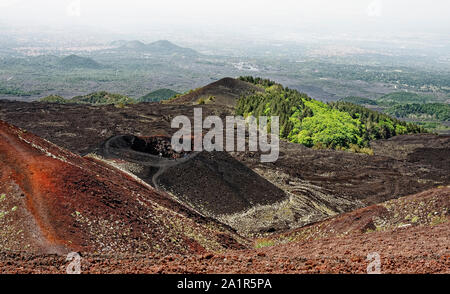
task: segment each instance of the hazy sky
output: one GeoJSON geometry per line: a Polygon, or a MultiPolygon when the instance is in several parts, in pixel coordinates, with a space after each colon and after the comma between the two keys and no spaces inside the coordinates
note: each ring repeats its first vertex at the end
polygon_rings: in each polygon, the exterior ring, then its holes
{"type": "Polygon", "coordinates": [[[249,25],[254,28],[277,27],[293,30],[305,27],[330,30],[363,29],[367,28],[373,30],[389,28],[393,31],[410,29],[414,31],[420,28],[424,31],[450,32],[450,0],[285,0],[168,0],[161,1],[111,0],[0,0],[0,22],[12,24],[55,25],[68,25],[73,24],[127,31],[154,26],[165,26],[215,27],[219,29],[242,27],[243,32],[249,25]]]}

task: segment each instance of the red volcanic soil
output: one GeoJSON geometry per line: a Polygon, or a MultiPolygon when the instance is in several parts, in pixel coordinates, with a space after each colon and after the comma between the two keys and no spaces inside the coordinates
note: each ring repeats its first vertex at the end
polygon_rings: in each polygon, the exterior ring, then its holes
{"type": "Polygon", "coordinates": [[[204,252],[208,250],[220,251],[229,248],[243,248],[237,236],[228,228],[197,214],[174,201],[164,194],[157,192],[144,183],[121,171],[106,165],[99,161],[78,156],[31,134],[0,121],[0,234],[1,238],[0,251],[5,252],[53,253],[62,254],[72,251],[93,252],[118,252],[164,254],[175,253],[182,254],[204,252]]]}
{"type": "MultiPolygon", "coordinates": [[[[148,263],[139,264],[137,271],[145,273],[366,273],[368,265],[373,260],[367,260],[368,255],[375,252],[379,254],[382,273],[450,273],[450,228],[449,223],[450,187],[442,187],[365,208],[349,213],[293,231],[277,235],[270,235],[255,241],[256,246],[268,246],[253,250],[230,251],[225,254],[216,254],[189,256],[172,256],[161,259],[153,259],[148,263]]],[[[86,270],[94,272],[103,271],[92,261],[96,258],[88,257],[85,263],[86,270]]],[[[111,269],[111,261],[103,260],[102,265],[111,269]]],[[[134,264],[125,257],[122,264],[134,264]]],[[[126,270],[125,266],[117,270],[126,270]]]]}
{"type": "Polygon", "coordinates": [[[25,131],[0,121],[0,273],[64,273],[68,264],[65,254],[71,251],[82,252],[82,273],[365,273],[369,263],[367,255],[374,252],[380,255],[382,273],[450,273],[450,228],[449,223],[450,187],[444,186],[350,212],[299,229],[278,234],[266,234],[254,240],[252,245],[229,228],[213,220],[201,216],[134,177],[93,158],[83,158],[25,131]]]}
{"type": "MultiPolygon", "coordinates": [[[[229,251],[219,254],[208,253],[197,255],[187,255],[173,254],[168,256],[123,254],[115,255],[98,255],[86,254],[82,256],[82,273],[176,273],[180,274],[201,273],[366,273],[369,262],[367,258],[368,254],[376,252],[380,255],[381,273],[450,273],[449,231],[448,223],[434,226],[430,228],[421,226],[376,233],[351,235],[347,237],[335,238],[329,238],[306,242],[292,243],[254,250],[229,251]]],[[[3,273],[64,273],[68,263],[63,256],[51,255],[14,254],[0,253],[0,268],[3,273]]]]}
{"type": "MultiPolygon", "coordinates": [[[[171,254],[165,255],[124,253],[115,255],[83,254],[81,266],[83,273],[272,273],[366,273],[371,260],[367,259],[369,254],[378,253],[380,257],[381,273],[450,273],[450,230],[448,213],[450,194],[450,187],[443,187],[355,211],[293,231],[275,235],[268,235],[264,238],[255,240],[255,246],[266,246],[258,249],[228,250],[221,253],[183,254],[171,254]]],[[[40,255],[24,253],[0,253],[0,267],[4,273],[64,273],[68,263],[64,257],[55,255],[40,255]]]]}

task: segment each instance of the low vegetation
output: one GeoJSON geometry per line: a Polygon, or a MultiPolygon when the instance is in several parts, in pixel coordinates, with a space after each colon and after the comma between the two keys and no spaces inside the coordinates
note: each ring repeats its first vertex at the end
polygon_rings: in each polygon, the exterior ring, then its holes
{"type": "Polygon", "coordinates": [[[410,92],[395,92],[383,96],[377,99],[378,104],[387,103],[399,104],[410,103],[426,103],[432,100],[430,96],[425,96],[410,92]]]}
{"type": "Polygon", "coordinates": [[[155,91],[154,91],[138,99],[139,102],[157,102],[167,100],[175,96],[180,93],[174,91],[170,89],[160,89],[155,91]]]}
{"type": "Polygon", "coordinates": [[[51,103],[58,103],[62,104],[67,103],[83,104],[102,105],[106,105],[110,104],[119,105],[133,104],[137,102],[136,100],[127,96],[122,95],[118,94],[113,94],[103,91],[97,92],[82,96],[78,96],[71,99],[66,99],[60,96],[54,95],[49,96],[41,99],[40,102],[51,103]]]}
{"type": "Polygon", "coordinates": [[[359,105],[377,105],[377,102],[374,100],[362,97],[352,96],[348,97],[347,97],[340,100],[342,102],[347,102],[359,105]]]}
{"type": "Polygon", "coordinates": [[[58,103],[63,104],[69,102],[66,99],[58,95],[52,95],[45,97],[40,100],[40,102],[53,103],[58,103]]]}
{"type": "Polygon", "coordinates": [[[136,100],[127,96],[122,95],[118,94],[113,94],[103,91],[99,92],[97,92],[82,96],[78,96],[71,99],[72,102],[92,104],[121,104],[119,103],[127,104],[131,104],[136,103],[136,100]]]}
{"type": "Polygon", "coordinates": [[[347,102],[359,105],[374,107],[386,114],[396,118],[412,121],[417,124],[432,132],[446,133],[449,129],[444,122],[450,121],[450,105],[445,103],[438,103],[434,97],[426,95],[421,95],[411,92],[395,92],[383,96],[374,100],[362,97],[355,97],[355,96],[343,98],[338,102],[347,102]]]}
{"type": "Polygon", "coordinates": [[[16,96],[20,97],[36,95],[40,94],[40,91],[23,91],[23,90],[4,87],[0,85],[0,95],[16,96]]]}
{"type": "Polygon", "coordinates": [[[396,105],[388,109],[386,112],[391,115],[402,118],[419,119],[432,119],[442,121],[450,121],[450,104],[436,103],[422,104],[414,103],[412,104],[402,104],[396,105]]]}
{"type": "Polygon", "coordinates": [[[203,97],[197,100],[197,104],[202,105],[214,102],[216,98],[215,96],[211,96],[207,98],[203,97]]]}
{"type": "Polygon", "coordinates": [[[264,239],[259,239],[255,241],[255,249],[258,249],[267,247],[271,247],[277,244],[276,243],[276,242],[272,240],[264,239]]]}

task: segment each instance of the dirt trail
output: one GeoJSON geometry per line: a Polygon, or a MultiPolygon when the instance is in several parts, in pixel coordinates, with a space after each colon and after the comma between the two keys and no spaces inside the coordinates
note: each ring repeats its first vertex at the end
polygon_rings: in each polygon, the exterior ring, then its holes
{"type": "Polygon", "coordinates": [[[69,251],[88,252],[134,252],[163,254],[203,252],[207,250],[220,251],[226,248],[243,248],[247,242],[229,228],[211,219],[207,219],[147,185],[116,168],[112,167],[92,158],[88,159],[74,154],[36,136],[0,121],[0,252],[54,253],[63,255],[69,251]]]}
{"type": "MultiPolygon", "coordinates": [[[[138,164],[142,166],[159,168],[158,170],[152,177],[153,187],[160,191],[161,189],[157,179],[168,169],[184,163],[196,157],[200,152],[195,152],[179,154],[180,158],[170,158],[161,156],[153,155],[147,152],[134,150],[135,140],[144,140],[140,138],[132,136],[115,136],[105,141],[98,152],[98,154],[106,158],[113,158],[117,157],[132,163],[138,164]]],[[[166,137],[157,137],[164,141],[170,142],[170,138],[166,137]]],[[[155,142],[156,145],[161,142],[155,142]]]]}
{"type": "Polygon", "coordinates": [[[19,141],[8,134],[4,130],[0,128],[0,151],[3,155],[4,160],[3,163],[8,165],[14,172],[13,176],[16,182],[24,192],[26,197],[26,205],[28,210],[34,218],[34,222],[38,225],[37,229],[39,238],[36,242],[43,248],[46,253],[55,253],[62,254],[67,251],[63,241],[58,238],[53,226],[47,214],[43,203],[46,196],[41,189],[45,187],[49,188],[51,185],[47,173],[57,169],[47,160],[42,160],[43,155],[36,152],[32,152],[31,149],[23,147],[23,141],[19,141]],[[42,172],[45,168],[46,172],[42,172]]]}

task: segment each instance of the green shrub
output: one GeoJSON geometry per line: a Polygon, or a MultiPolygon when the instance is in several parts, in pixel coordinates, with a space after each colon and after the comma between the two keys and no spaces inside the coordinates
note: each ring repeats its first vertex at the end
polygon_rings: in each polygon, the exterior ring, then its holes
{"type": "Polygon", "coordinates": [[[258,240],[256,240],[255,243],[255,247],[256,249],[261,248],[274,246],[275,244],[276,243],[272,240],[262,239],[258,240]]]}

